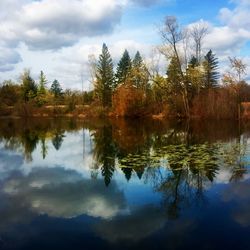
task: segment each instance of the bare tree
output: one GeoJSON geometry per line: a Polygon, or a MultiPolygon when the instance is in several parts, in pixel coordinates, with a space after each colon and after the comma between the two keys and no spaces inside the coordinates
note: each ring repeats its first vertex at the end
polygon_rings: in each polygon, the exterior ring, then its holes
{"type": "Polygon", "coordinates": [[[166,47],[165,51],[168,53],[164,55],[170,55],[170,58],[174,58],[176,59],[177,67],[177,71],[180,72],[181,81],[179,84],[181,87],[181,93],[183,101],[185,113],[187,117],[190,117],[190,112],[188,96],[188,84],[186,80],[185,75],[182,68],[182,64],[179,50],[181,42],[183,42],[183,32],[180,27],[175,16],[167,16],[164,23],[163,27],[160,30],[160,34],[162,38],[165,47],[166,47]]]}
{"type": "Polygon", "coordinates": [[[183,39],[182,38],[183,47],[184,61],[185,65],[185,69],[187,69],[188,65],[188,61],[190,56],[189,54],[190,48],[190,31],[188,27],[184,28],[186,29],[183,29],[182,33],[183,39]]]}
{"type": "Polygon", "coordinates": [[[89,56],[88,54],[88,60],[87,65],[89,69],[90,74],[90,78],[89,81],[92,88],[96,79],[97,64],[97,60],[94,54],[90,54],[89,56]]]}
{"type": "Polygon", "coordinates": [[[175,56],[177,59],[181,70],[181,63],[180,58],[177,47],[178,43],[183,40],[183,33],[178,24],[176,17],[172,16],[167,16],[165,20],[164,25],[160,30],[160,33],[163,41],[165,45],[167,45],[169,50],[171,51],[171,57],[175,56]]]}
{"type": "Polygon", "coordinates": [[[233,58],[229,57],[230,65],[231,69],[234,71],[235,71],[236,77],[239,84],[242,80],[242,75],[246,75],[246,71],[247,65],[243,63],[242,59],[234,57],[233,58]]]}
{"type": "Polygon", "coordinates": [[[199,64],[201,60],[202,43],[205,37],[208,33],[208,27],[206,23],[202,21],[200,21],[193,26],[190,31],[190,35],[191,35],[194,41],[195,45],[195,50],[196,58],[199,64]]]}

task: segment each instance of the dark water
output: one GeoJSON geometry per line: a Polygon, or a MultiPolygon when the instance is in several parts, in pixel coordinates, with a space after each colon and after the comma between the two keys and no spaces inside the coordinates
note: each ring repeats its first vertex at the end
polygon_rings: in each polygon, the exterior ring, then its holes
{"type": "Polygon", "coordinates": [[[118,120],[106,122],[100,121],[48,120],[9,120],[1,119],[0,124],[0,249],[120,249],[250,249],[250,126],[229,121],[219,122],[201,122],[180,123],[153,121],[130,121],[118,120]]]}

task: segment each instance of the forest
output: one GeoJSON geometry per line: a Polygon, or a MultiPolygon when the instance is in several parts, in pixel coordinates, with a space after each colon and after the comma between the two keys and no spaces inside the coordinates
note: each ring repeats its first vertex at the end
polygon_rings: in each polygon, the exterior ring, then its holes
{"type": "Polygon", "coordinates": [[[249,118],[250,87],[245,79],[247,66],[242,59],[234,56],[228,58],[228,69],[222,72],[218,59],[212,50],[204,51],[204,42],[209,29],[201,22],[191,27],[182,28],[175,17],[168,15],[158,31],[163,43],[155,48],[155,59],[150,61],[144,58],[138,50],[132,58],[128,50],[124,51],[118,63],[114,64],[108,46],[104,43],[99,58],[89,57],[89,72],[93,89],[89,91],[83,91],[68,89],[63,90],[59,81],[55,79],[50,86],[44,71],[40,72],[39,80],[35,81],[31,76],[30,70],[25,69],[17,83],[7,79],[0,84],[0,116],[66,116],[89,117],[93,116],[128,117],[179,118],[177,119],[196,118],[228,119],[249,118]],[[163,72],[160,68],[160,63],[157,59],[158,55],[162,56],[166,62],[163,72]]]}

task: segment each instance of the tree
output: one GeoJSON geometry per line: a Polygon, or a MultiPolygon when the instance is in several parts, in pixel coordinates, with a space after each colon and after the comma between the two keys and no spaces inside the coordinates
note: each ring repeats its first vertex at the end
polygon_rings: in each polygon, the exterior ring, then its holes
{"type": "MultiPolygon", "coordinates": [[[[117,85],[125,83],[128,77],[131,70],[132,64],[130,56],[127,50],[125,50],[122,56],[122,57],[119,62],[117,67],[116,78],[116,83],[117,85]]],[[[138,60],[140,59],[138,58],[137,58],[138,60]]],[[[139,62],[140,61],[136,62],[139,63],[139,62]]]]}
{"type": "Polygon", "coordinates": [[[241,114],[241,102],[244,101],[244,92],[246,92],[246,88],[247,84],[246,83],[243,79],[242,76],[246,74],[246,71],[247,65],[243,63],[243,62],[240,58],[232,57],[234,58],[229,57],[230,67],[230,71],[226,72],[223,76],[222,82],[230,87],[236,95],[238,108],[238,118],[240,118],[241,114]]]}
{"type": "Polygon", "coordinates": [[[134,86],[143,90],[146,92],[149,88],[149,83],[148,85],[149,77],[149,72],[144,63],[139,51],[138,50],[132,62],[132,65],[130,75],[131,80],[134,86]]]}
{"type": "MultiPolygon", "coordinates": [[[[183,87],[182,80],[183,78],[182,73],[178,65],[178,60],[176,57],[172,57],[167,69],[167,88],[168,102],[172,109],[174,109],[174,111],[178,113],[180,112],[179,104],[179,98],[177,97],[181,96],[182,97],[181,99],[184,104],[185,104],[186,101],[184,97],[183,87]]],[[[184,111],[187,115],[186,110],[184,110],[184,111]]]]}
{"type": "Polygon", "coordinates": [[[96,80],[94,84],[94,90],[95,94],[97,97],[101,102],[103,106],[104,107],[111,106],[112,102],[112,92],[114,88],[114,81],[113,64],[111,56],[105,43],[104,43],[102,48],[102,52],[99,57],[99,61],[97,62],[96,73],[96,80]]]}
{"type": "Polygon", "coordinates": [[[22,85],[22,95],[25,102],[29,101],[31,99],[35,98],[37,94],[37,86],[35,82],[30,75],[30,70],[25,70],[23,74],[21,75],[22,85]]]}
{"type": "Polygon", "coordinates": [[[218,69],[218,60],[212,52],[212,50],[209,50],[209,51],[204,58],[205,58],[204,63],[203,61],[204,73],[204,82],[205,88],[213,88],[218,86],[219,72],[217,71],[218,69]]]}
{"type": "Polygon", "coordinates": [[[187,79],[190,84],[191,94],[192,92],[193,98],[197,93],[199,96],[200,91],[204,86],[204,79],[203,74],[204,74],[202,66],[199,65],[197,60],[194,56],[190,61],[187,70],[186,75],[187,79]]]}
{"type": "Polygon", "coordinates": [[[0,86],[0,97],[1,103],[2,105],[6,105],[11,106],[18,102],[20,98],[20,89],[21,91],[20,85],[19,85],[15,83],[10,80],[5,80],[0,86]]]}
{"type": "Polygon", "coordinates": [[[160,33],[165,46],[166,47],[168,59],[172,60],[174,58],[175,69],[178,73],[179,81],[178,86],[181,87],[180,90],[182,97],[185,114],[188,118],[190,115],[190,108],[188,94],[188,90],[189,86],[187,80],[186,82],[186,77],[182,69],[182,64],[181,60],[180,53],[178,50],[178,45],[183,39],[183,33],[178,24],[176,17],[172,16],[167,16],[165,20],[164,26],[161,28],[160,33]]]}
{"type": "Polygon", "coordinates": [[[43,71],[41,71],[40,74],[39,81],[38,92],[41,94],[46,94],[46,85],[48,81],[47,80],[45,75],[43,71]]]}
{"type": "Polygon", "coordinates": [[[52,139],[52,143],[56,150],[59,150],[63,142],[63,138],[65,137],[63,132],[57,131],[52,139]]]}
{"type": "Polygon", "coordinates": [[[40,73],[39,80],[39,82],[37,96],[37,102],[39,106],[41,106],[45,104],[46,102],[46,95],[47,87],[46,89],[47,80],[45,75],[42,70],[40,73]]]}
{"type": "Polygon", "coordinates": [[[188,68],[194,68],[198,66],[199,64],[198,59],[197,61],[197,57],[193,56],[192,57],[189,62],[188,68]]]}
{"type": "Polygon", "coordinates": [[[193,38],[195,45],[195,52],[196,58],[198,62],[198,64],[200,63],[201,59],[202,43],[204,39],[208,32],[208,28],[206,23],[202,21],[201,21],[197,23],[196,23],[192,28],[190,32],[192,38],[193,38]]]}
{"type": "Polygon", "coordinates": [[[235,73],[238,83],[240,83],[242,80],[242,75],[245,75],[246,73],[246,69],[247,65],[243,63],[243,62],[240,58],[232,57],[234,58],[229,57],[230,64],[231,68],[235,73]]]}
{"type": "Polygon", "coordinates": [[[143,64],[143,60],[141,56],[139,51],[137,51],[134,58],[132,62],[132,66],[135,67],[140,68],[143,64]]]}
{"type": "Polygon", "coordinates": [[[62,89],[60,83],[59,84],[58,80],[55,79],[52,84],[50,89],[51,93],[55,94],[54,95],[54,99],[55,97],[56,99],[61,96],[62,96],[62,89]]]}

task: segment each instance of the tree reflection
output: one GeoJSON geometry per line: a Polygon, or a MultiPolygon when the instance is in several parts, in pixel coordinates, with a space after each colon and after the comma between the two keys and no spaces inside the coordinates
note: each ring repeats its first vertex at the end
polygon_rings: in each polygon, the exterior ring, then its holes
{"type": "Polygon", "coordinates": [[[55,134],[52,139],[52,143],[56,150],[59,150],[61,147],[63,142],[63,138],[65,137],[63,130],[62,132],[58,131],[56,131],[55,134]]]}
{"type": "Polygon", "coordinates": [[[238,181],[243,178],[247,172],[248,162],[248,149],[247,136],[243,129],[241,134],[235,133],[235,125],[222,124],[191,122],[175,122],[146,120],[132,121],[128,120],[96,121],[89,121],[79,122],[75,120],[56,120],[36,119],[34,120],[9,120],[5,123],[0,123],[0,139],[7,149],[21,151],[27,161],[32,161],[32,154],[39,144],[43,160],[50,153],[48,146],[50,140],[56,150],[60,150],[65,137],[65,131],[78,131],[83,128],[89,129],[92,133],[90,151],[93,163],[91,176],[96,178],[100,172],[107,187],[110,183],[116,168],[120,170],[128,182],[133,178],[137,178],[149,183],[158,191],[166,195],[168,201],[171,217],[178,216],[178,209],[183,207],[183,203],[187,204],[191,203],[186,198],[192,199],[192,203],[198,203],[203,201],[206,187],[218,178],[220,172],[224,169],[231,174],[229,181],[238,181]]]}
{"type": "Polygon", "coordinates": [[[21,136],[21,144],[23,145],[24,149],[24,155],[26,160],[28,161],[32,161],[32,153],[35,149],[39,141],[39,136],[36,131],[31,131],[28,129],[24,131],[24,132],[21,136]]]}
{"type": "Polygon", "coordinates": [[[112,139],[112,126],[103,126],[97,130],[93,133],[94,147],[93,156],[95,160],[95,168],[99,169],[100,168],[101,169],[101,173],[104,178],[105,185],[107,186],[110,184],[113,174],[115,170],[115,161],[117,152],[117,148],[115,144],[112,139]]]}
{"type": "Polygon", "coordinates": [[[48,153],[48,140],[51,140],[56,150],[59,150],[63,142],[64,134],[64,130],[70,131],[72,130],[77,131],[82,126],[75,121],[73,122],[70,120],[63,120],[63,121],[59,119],[55,120],[51,119],[27,119],[21,120],[9,119],[4,122],[0,123],[0,139],[3,143],[5,148],[14,151],[21,151],[23,154],[26,161],[28,162],[32,161],[32,154],[35,149],[40,142],[41,148],[41,155],[44,160],[48,153]]]}

